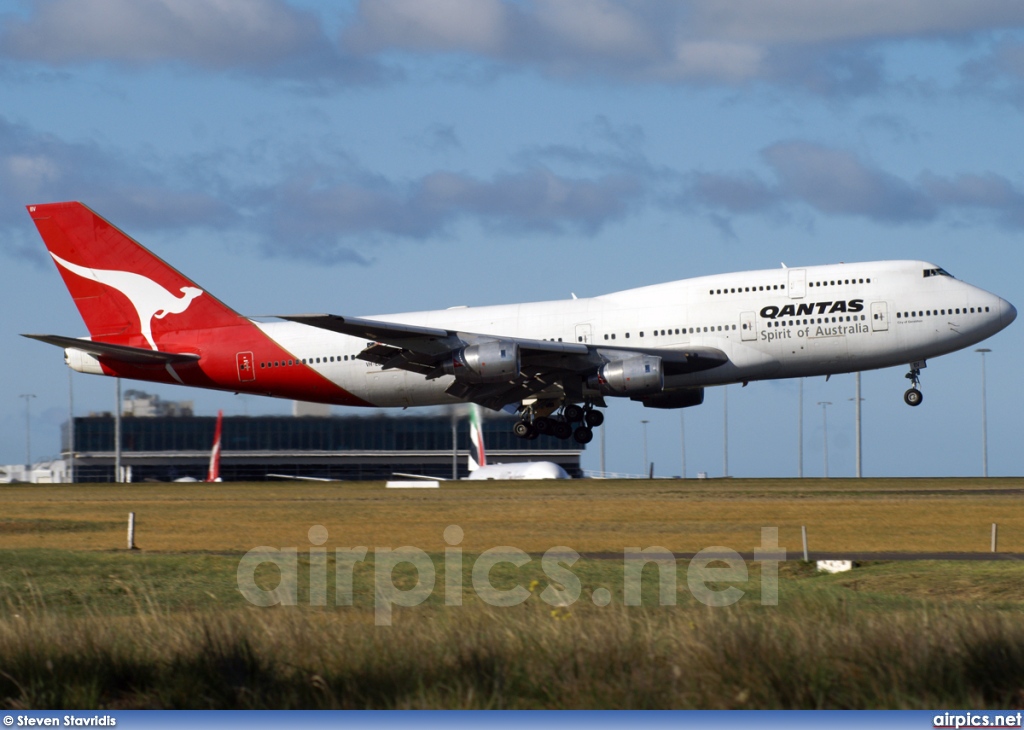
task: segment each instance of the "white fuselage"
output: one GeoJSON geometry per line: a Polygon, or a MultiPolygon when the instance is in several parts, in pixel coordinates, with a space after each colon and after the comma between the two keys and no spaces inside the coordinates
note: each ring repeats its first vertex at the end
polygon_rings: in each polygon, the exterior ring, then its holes
{"type": "MultiPolygon", "coordinates": [[[[730,362],[708,370],[665,378],[666,389],[859,371],[914,363],[968,347],[1000,331],[1016,317],[1016,309],[1002,298],[952,277],[934,265],[919,261],[889,261],[743,272],[687,279],[589,298],[495,306],[467,307],[370,317],[384,321],[517,338],[587,343],[602,347],[668,350],[705,345],[725,352],[730,362]]],[[[453,382],[450,375],[430,381],[418,373],[389,369],[355,358],[368,344],[365,340],[291,322],[258,324],[267,335],[345,390],[375,406],[415,406],[452,403],[455,399],[444,391],[453,382]]]]}

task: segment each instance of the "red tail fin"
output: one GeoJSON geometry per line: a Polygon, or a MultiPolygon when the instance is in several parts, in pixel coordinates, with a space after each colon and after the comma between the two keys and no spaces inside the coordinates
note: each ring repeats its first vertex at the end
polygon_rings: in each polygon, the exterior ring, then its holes
{"type": "Polygon", "coordinates": [[[29,211],[75,302],[93,339],[159,350],[162,336],[183,330],[204,329],[237,324],[240,318],[237,313],[198,287],[190,280],[80,202],[69,202],[29,206],[29,211]]]}
{"type": "Polygon", "coordinates": [[[221,446],[222,422],[222,411],[218,411],[218,415],[216,423],[214,441],[207,475],[206,482],[217,482],[221,481],[219,473],[221,446]]]}

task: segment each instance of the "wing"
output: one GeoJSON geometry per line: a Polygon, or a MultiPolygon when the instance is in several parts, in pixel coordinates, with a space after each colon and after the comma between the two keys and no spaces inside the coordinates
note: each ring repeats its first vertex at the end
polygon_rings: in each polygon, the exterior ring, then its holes
{"type": "Polygon", "coordinates": [[[367,345],[358,358],[381,365],[382,369],[403,369],[433,379],[449,372],[448,365],[464,348],[495,342],[516,343],[521,360],[518,374],[491,382],[467,382],[458,378],[446,389],[449,394],[496,410],[553,387],[560,387],[570,397],[582,400],[584,379],[606,363],[634,355],[646,354],[660,357],[666,375],[679,375],[718,367],[729,360],[721,350],[708,347],[692,347],[670,350],[649,348],[596,346],[592,344],[559,342],[467,332],[326,314],[281,316],[286,320],[366,339],[367,345]]]}
{"type": "Polygon", "coordinates": [[[135,347],[98,342],[92,340],[53,335],[24,334],[23,336],[60,347],[77,349],[99,357],[106,357],[120,361],[136,364],[173,364],[198,361],[201,357],[195,354],[187,353],[171,353],[135,347]]]}

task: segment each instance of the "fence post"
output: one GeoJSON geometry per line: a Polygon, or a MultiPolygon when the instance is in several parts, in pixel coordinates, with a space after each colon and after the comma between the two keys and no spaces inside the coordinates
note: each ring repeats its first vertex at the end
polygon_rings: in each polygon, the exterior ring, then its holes
{"type": "Polygon", "coordinates": [[[803,549],[803,559],[805,562],[809,562],[807,531],[806,526],[801,526],[803,549]]]}
{"type": "Polygon", "coordinates": [[[997,524],[992,522],[991,533],[991,552],[993,553],[997,552],[997,524]]]}
{"type": "Polygon", "coordinates": [[[135,512],[129,512],[127,541],[129,550],[135,550],[136,548],[134,543],[135,523],[135,512]]]}

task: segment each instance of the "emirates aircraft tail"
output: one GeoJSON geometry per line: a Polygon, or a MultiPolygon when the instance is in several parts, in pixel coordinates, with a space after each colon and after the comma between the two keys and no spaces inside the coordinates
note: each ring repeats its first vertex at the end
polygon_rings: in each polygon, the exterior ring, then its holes
{"type": "Polygon", "coordinates": [[[482,426],[482,416],[480,406],[474,403],[470,405],[469,418],[470,434],[470,450],[468,456],[468,471],[471,473],[483,467],[487,466],[487,461],[482,426]]]}
{"type": "Polygon", "coordinates": [[[180,352],[181,332],[235,325],[241,320],[239,315],[86,206],[77,201],[29,206],[28,210],[76,305],[94,341],[146,350],[180,352]]]}

